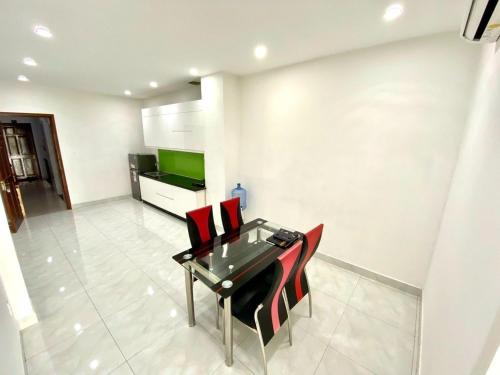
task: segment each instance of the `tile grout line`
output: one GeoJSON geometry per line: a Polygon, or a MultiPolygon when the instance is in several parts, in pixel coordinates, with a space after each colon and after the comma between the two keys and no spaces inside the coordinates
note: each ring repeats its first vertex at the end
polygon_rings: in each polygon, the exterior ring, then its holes
{"type": "Polygon", "coordinates": [[[375,375],[379,375],[364,365],[362,365],[353,360],[353,359],[342,353],[338,350],[336,348],[330,347],[330,349],[331,349],[340,355],[344,357],[351,362],[357,366],[358,366],[365,370],[371,374],[375,375]]]}
{"type": "MultiPolygon", "coordinates": [[[[412,336],[416,336],[416,331],[412,334],[411,332],[407,331],[402,328],[397,326],[393,323],[385,320],[381,318],[377,317],[366,311],[356,306],[350,305],[350,301],[354,293],[354,292],[361,280],[365,280],[369,282],[374,282],[378,283],[378,281],[363,277],[363,275],[358,274],[353,271],[349,271],[359,277],[352,292],[346,302],[345,302],[331,295],[326,292],[319,290],[321,289],[313,288],[340,302],[345,304],[351,308],[368,316],[372,318],[387,324],[407,334],[412,336]]],[[[380,283],[382,288],[386,288],[397,293],[400,293],[408,297],[413,297],[417,300],[416,312],[418,309],[418,302],[420,297],[407,293],[391,286],[380,283]]]]}
{"type": "Polygon", "coordinates": [[[378,317],[374,316],[358,307],[350,305],[349,304],[349,308],[350,308],[364,314],[373,319],[377,320],[386,324],[414,338],[416,335],[414,332],[412,335],[412,333],[402,328],[397,326],[393,323],[385,320],[378,317]]]}
{"type": "MultiPolygon", "coordinates": [[[[372,370],[363,365],[360,364],[355,360],[349,356],[341,352],[336,348],[332,346],[329,344],[330,347],[334,350],[338,352],[350,360],[354,363],[359,366],[367,369],[371,372],[375,374],[372,370]]],[[[358,309],[352,307],[352,306],[348,306],[351,308],[355,310],[361,314],[366,316],[370,318],[386,324],[388,324],[386,322],[378,318],[372,316],[365,312],[358,309]]],[[[412,353],[412,364],[413,362],[413,351],[412,353]]],[[[392,326],[391,326],[393,328],[397,328],[392,326]]],[[[401,331],[403,330],[397,329],[401,331]]],[[[411,373],[408,375],[412,375],[411,373]]]]}
{"type": "Polygon", "coordinates": [[[324,358],[327,351],[330,346],[330,344],[334,334],[343,318],[347,307],[352,296],[359,283],[360,277],[358,274],[358,278],[349,297],[345,303],[344,304],[344,308],[340,317],[335,327],[332,331],[332,336],[328,342],[322,356],[315,369],[314,373],[315,375],[318,370],[320,365],[324,358]]]}
{"type": "MultiPolygon", "coordinates": [[[[64,255],[72,268],[77,278],[82,285],[84,289],[84,291],[87,296],[87,297],[93,306],[102,323],[113,340],[117,348],[122,356],[124,360],[125,361],[121,363],[116,367],[109,371],[109,373],[110,373],[115,370],[119,367],[124,363],[128,361],[127,360],[118,343],[112,334],[97,307],[92,299],[88,293],[86,286],[82,283],[80,278],[75,269],[67,257],[65,253],[64,255]]],[[[93,326],[97,324],[98,323],[94,323],[85,329],[88,329],[93,326]]],[[[60,243],[56,236],[57,243],[58,242],[60,246],[60,243]]]]}
{"type": "MultiPolygon", "coordinates": [[[[343,313],[335,329],[333,335],[340,324],[340,323],[342,319],[345,314],[345,309],[346,311],[347,307],[352,308],[357,311],[371,318],[387,324],[386,322],[380,319],[371,316],[363,311],[357,309],[351,306],[349,303],[362,277],[360,274],[359,277],[355,287],[354,287],[352,292],[347,302],[343,313]]],[[[348,359],[358,366],[363,367],[361,368],[365,369],[374,374],[377,374],[370,369],[363,365],[358,363],[357,361],[343,353],[338,350],[338,349],[331,345],[331,339],[328,345],[328,346],[348,359]]],[[[318,368],[317,368],[315,372],[316,372],[318,368]]]]}
{"type": "MultiPolygon", "coordinates": [[[[120,250],[118,251],[122,252],[134,265],[134,266],[138,267],[141,271],[144,274],[164,293],[177,305],[182,309],[183,309],[165,288],[161,285],[156,283],[143,269],[144,268],[139,266],[124,252],[120,250]]],[[[135,357],[148,348],[144,348],[136,353],[128,359],[126,361],[129,367],[133,371],[130,365],[129,360],[135,357]]],[[[97,227],[95,228],[107,238],[113,242],[113,240],[104,233],[97,227]]],[[[238,359],[239,362],[253,374],[253,372],[242,362],[238,359]]],[[[211,333],[202,326],[199,327],[212,336],[211,333]]],[[[170,247],[174,247],[173,244],[163,241],[170,247]]],[[[136,225],[139,224],[134,221],[128,220],[136,225]]],[[[221,363],[224,364],[224,362],[221,363]]]]}
{"type": "MultiPolygon", "coordinates": [[[[68,337],[59,341],[58,342],[46,347],[45,346],[43,350],[33,353],[31,356],[27,357],[25,351],[24,339],[24,335],[21,330],[21,339],[23,343],[22,347],[23,353],[24,358],[26,363],[33,358],[45,352],[47,352],[52,348],[56,346],[61,342],[69,341],[72,337],[68,337]]],[[[57,245],[61,250],[65,259],[67,260],[70,266],[73,271],[72,271],[83,289],[82,291],[68,297],[73,297],[84,293],[85,291],[84,287],[74,269],[71,263],[67,258],[63,250],[57,237],[53,231],[50,224],[48,226],[48,231],[50,231],[54,237],[58,245],[57,245]]],[[[71,273],[68,272],[61,275],[68,275],[71,273]]],[[[97,322],[87,327],[88,328],[96,324],[97,322]]],[[[40,320],[37,324],[43,323],[40,320]]],[[[27,289],[30,288],[26,285],[27,289]]],[[[28,292],[29,295],[29,289],[28,292]]],[[[24,279],[24,274],[23,277],[24,279]]]]}
{"type": "MultiPolygon", "coordinates": [[[[175,302],[175,301],[170,295],[160,284],[156,282],[144,271],[143,267],[138,265],[134,260],[129,257],[125,251],[121,250],[121,246],[118,245],[114,239],[109,237],[108,235],[95,225],[89,221],[90,225],[91,225],[108,240],[114,245],[116,246],[118,251],[127,259],[132,263],[136,271],[137,269],[147,278],[160,290],[168,296],[175,302]]],[[[137,299],[123,307],[119,310],[113,313],[115,314],[121,311],[135,303],[140,299],[137,299]]],[[[127,222],[128,221],[136,225],[139,225],[134,221],[127,218],[127,222]]],[[[121,214],[120,212],[111,207],[116,213],[121,214]]],[[[142,299],[145,296],[141,296],[142,299]]],[[[93,287],[88,289],[96,287],[96,286],[93,287]]]]}
{"type": "MultiPolygon", "coordinates": [[[[135,357],[148,348],[144,348],[133,355],[127,359],[123,353],[118,343],[112,334],[103,318],[91,298],[87,293],[88,296],[95,308],[102,321],[123,357],[125,360],[125,362],[133,374],[135,374],[134,370],[130,364],[129,360],[135,357]]],[[[181,307],[160,284],[158,284],[140,267],[126,254],[126,252],[122,251],[120,246],[117,246],[118,251],[128,259],[133,264],[135,268],[139,270],[149,279],[178,306],[181,307]]],[[[89,221],[90,225],[92,225],[97,231],[105,236],[105,238],[115,245],[116,245],[115,240],[111,238],[93,223],[89,221]]],[[[132,302],[118,311],[113,314],[123,310],[133,304],[137,302],[137,300],[132,302]]],[[[128,221],[136,225],[138,225],[136,222],[127,218],[127,222],[128,221]]],[[[113,371],[124,364],[122,363],[116,368],[111,371],[113,371]]],[[[113,208],[110,208],[119,213],[121,213],[113,208]]],[[[85,291],[87,291],[86,287],[84,285],[85,291]]]]}
{"type": "MultiPolygon", "coordinates": [[[[111,333],[102,316],[94,302],[88,293],[88,288],[84,285],[74,267],[63,248],[57,234],[53,229],[53,226],[50,222],[44,230],[50,233],[52,237],[54,237],[56,243],[64,258],[68,263],[74,275],[84,290],[76,294],[81,294],[85,292],[86,296],[92,304],[99,318],[103,324],[106,328],[112,338],[125,361],[115,368],[110,371],[112,371],[124,364],[127,361],[114,337],[111,333]]],[[[48,351],[47,349],[54,347],[60,343],[56,343],[48,348],[34,354],[28,358],[26,358],[26,354],[24,350],[24,343],[23,346],[23,356],[25,359],[25,363],[32,358],[43,353],[48,351]]],[[[83,217],[88,223],[90,225],[100,233],[103,234],[96,226],[83,215],[83,217]]],[[[99,322],[95,322],[84,329],[89,329],[99,322]]],[[[60,275],[68,275],[71,273],[69,271],[60,275]]],[[[70,339],[69,337],[60,341],[66,341],[70,339]]],[[[21,340],[23,335],[21,331],[21,340]]],[[[113,239],[110,241],[114,243],[113,239]]]]}

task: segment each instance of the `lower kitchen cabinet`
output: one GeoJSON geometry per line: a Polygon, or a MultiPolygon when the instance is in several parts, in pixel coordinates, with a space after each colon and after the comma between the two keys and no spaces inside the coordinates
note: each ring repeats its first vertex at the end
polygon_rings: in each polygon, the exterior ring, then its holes
{"type": "Polygon", "coordinates": [[[145,177],[139,176],[142,200],[183,218],[185,218],[185,213],[194,209],[202,207],[206,205],[205,190],[195,191],[188,190],[145,177]]]}

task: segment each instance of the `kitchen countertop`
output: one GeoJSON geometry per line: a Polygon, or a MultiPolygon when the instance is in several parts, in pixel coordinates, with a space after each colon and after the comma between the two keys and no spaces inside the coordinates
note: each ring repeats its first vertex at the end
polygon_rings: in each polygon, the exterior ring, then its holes
{"type": "Polygon", "coordinates": [[[178,175],[172,174],[167,174],[160,176],[156,177],[147,175],[141,172],[140,176],[152,179],[157,181],[175,186],[186,189],[192,191],[199,191],[207,189],[206,187],[196,186],[192,184],[196,183],[204,183],[204,180],[198,180],[178,175]]]}

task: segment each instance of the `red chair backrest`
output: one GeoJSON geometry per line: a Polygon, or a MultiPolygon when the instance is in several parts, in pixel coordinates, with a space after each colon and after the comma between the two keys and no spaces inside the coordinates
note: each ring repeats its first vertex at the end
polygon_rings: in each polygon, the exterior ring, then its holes
{"type": "Polygon", "coordinates": [[[309,291],[309,287],[304,272],[305,266],[317,250],[322,236],[323,228],[323,224],[321,224],[316,227],[305,234],[303,240],[303,247],[297,267],[286,286],[287,295],[290,309],[294,307],[309,291]]]}
{"type": "Polygon", "coordinates": [[[195,248],[214,239],[217,235],[214,222],[212,206],[210,205],[205,207],[190,211],[186,213],[186,217],[189,235],[192,247],[195,248]]]}
{"type": "Polygon", "coordinates": [[[282,295],[282,291],[290,277],[293,273],[301,252],[302,242],[298,241],[289,249],[279,256],[275,262],[275,272],[273,282],[269,292],[262,302],[263,308],[257,313],[257,317],[261,331],[263,340],[265,346],[287,319],[286,307],[282,295]]]}
{"type": "Polygon", "coordinates": [[[225,233],[230,233],[238,230],[243,224],[242,215],[241,216],[240,197],[236,197],[231,199],[224,201],[220,203],[221,215],[223,225],[225,233]]]}

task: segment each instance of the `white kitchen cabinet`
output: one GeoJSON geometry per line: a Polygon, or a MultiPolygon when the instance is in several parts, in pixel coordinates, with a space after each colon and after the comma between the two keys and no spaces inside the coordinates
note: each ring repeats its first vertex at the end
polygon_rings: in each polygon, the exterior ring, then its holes
{"type": "Polygon", "coordinates": [[[178,216],[185,218],[185,213],[194,209],[206,206],[205,205],[205,190],[195,191],[188,190],[165,183],[141,176],[139,177],[140,183],[142,200],[154,205],[178,216]]]}
{"type": "Polygon", "coordinates": [[[142,110],[142,118],[145,146],[150,147],[197,151],[204,151],[205,145],[204,138],[204,117],[203,104],[202,100],[174,104],[151,108],[146,108],[142,110]]]}

